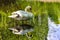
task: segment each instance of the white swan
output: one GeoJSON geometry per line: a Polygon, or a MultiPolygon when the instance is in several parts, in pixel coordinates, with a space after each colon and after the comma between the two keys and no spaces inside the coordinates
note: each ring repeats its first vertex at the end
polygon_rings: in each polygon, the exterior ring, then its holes
{"type": "Polygon", "coordinates": [[[60,40],[60,24],[55,24],[53,20],[52,22],[50,18],[48,18],[48,26],[49,30],[48,33],[47,40],[60,40]]]}
{"type": "Polygon", "coordinates": [[[20,10],[13,12],[11,16],[9,16],[7,17],[13,18],[17,20],[27,20],[33,18],[33,13],[31,13],[31,6],[27,6],[25,9],[25,11],[21,10],[20,10]]]}
{"type": "Polygon", "coordinates": [[[22,25],[11,28],[7,28],[12,31],[13,34],[21,35],[25,35],[25,33],[27,37],[29,35],[27,33],[35,31],[33,30],[33,26],[26,24],[22,24],[22,25]]]}

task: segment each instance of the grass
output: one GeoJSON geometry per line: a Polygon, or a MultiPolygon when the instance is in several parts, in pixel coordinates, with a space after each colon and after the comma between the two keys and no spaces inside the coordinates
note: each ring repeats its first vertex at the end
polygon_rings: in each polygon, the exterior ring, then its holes
{"type": "MultiPolygon", "coordinates": [[[[50,18],[52,19],[57,23],[58,23],[58,19],[57,21],[59,15],[58,15],[60,10],[58,9],[60,9],[59,5],[60,5],[59,3],[46,3],[33,1],[31,2],[32,1],[29,2],[25,1],[21,1],[17,0],[15,4],[12,4],[12,3],[9,5],[0,7],[1,8],[0,11],[0,40],[44,40],[47,35],[48,29],[48,16],[52,17],[50,18]],[[33,20],[29,21],[29,24],[34,25],[34,32],[32,33],[33,37],[30,39],[29,39],[24,35],[25,36],[17,35],[16,35],[12,33],[7,29],[10,27],[11,27],[15,26],[16,22],[16,21],[7,17],[14,11],[20,10],[24,10],[24,9],[27,5],[31,5],[32,7],[32,12],[34,15],[34,16],[33,20]],[[38,19],[41,17],[41,20],[38,19]],[[37,16],[41,15],[40,16],[40,17],[37,16]],[[40,23],[40,21],[41,21],[41,22],[40,23]],[[11,23],[10,24],[10,22],[11,22],[11,23]],[[40,26],[40,24],[41,24],[41,25],[40,26]]],[[[21,23],[21,21],[18,21],[19,26],[21,23]]]]}

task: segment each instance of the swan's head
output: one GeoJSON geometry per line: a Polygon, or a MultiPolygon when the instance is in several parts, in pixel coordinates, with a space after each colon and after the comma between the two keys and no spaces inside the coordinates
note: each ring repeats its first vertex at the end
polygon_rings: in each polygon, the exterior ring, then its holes
{"type": "Polygon", "coordinates": [[[27,6],[25,9],[26,12],[31,12],[32,9],[31,6],[27,6]]]}

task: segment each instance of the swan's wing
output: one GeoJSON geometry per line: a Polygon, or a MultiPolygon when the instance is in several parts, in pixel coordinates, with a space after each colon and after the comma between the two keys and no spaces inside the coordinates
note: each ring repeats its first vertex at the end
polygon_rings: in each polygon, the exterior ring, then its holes
{"type": "Polygon", "coordinates": [[[24,20],[28,19],[33,18],[33,14],[29,12],[24,12],[26,11],[18,10],[20,11],[13,12],[11,16],[8,16],[8,17],[17,19],[18,20],[24,20]]]}
{"type": "Polygon", "coordinates": [[[16,12],[18,13],[18,14],[24,17],[33,17],[33,13],[29,12],[26,12],[21,10],[16,12]]]}
{"type": "Polygon", "coordinates": [[[27,17],[32,17],[34,15],[30,12],[26,12],[22,10],[17,10],[19,11],[12,12],[12,15],[16,14],[14,15],[19,14],[20,16],[27,17]]]}

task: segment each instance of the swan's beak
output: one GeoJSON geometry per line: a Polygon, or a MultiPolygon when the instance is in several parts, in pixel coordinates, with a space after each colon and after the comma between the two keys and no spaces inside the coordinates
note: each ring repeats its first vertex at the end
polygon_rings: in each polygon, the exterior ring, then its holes
{"type": "Polygon", "coordinates": [[[15,18],[19,15],[12,15],[10,16],[7,17],[14,18],[15,18]]]}

